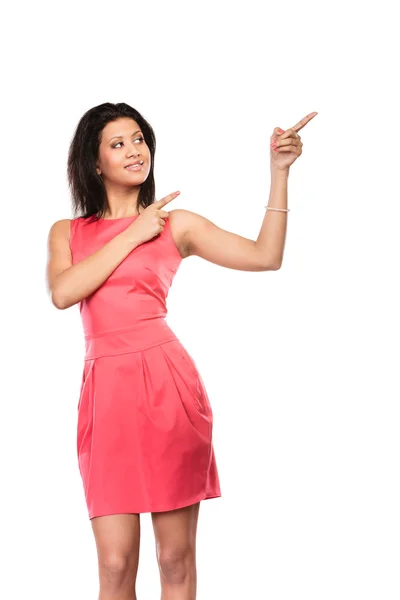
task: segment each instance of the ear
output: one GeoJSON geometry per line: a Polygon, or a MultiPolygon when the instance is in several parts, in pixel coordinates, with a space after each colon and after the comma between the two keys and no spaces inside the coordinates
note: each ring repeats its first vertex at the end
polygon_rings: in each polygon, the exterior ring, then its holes
{"type": "Polygon", "coordinates": [[[100,175],[101,175],[101,169],[98,167],[96,167],[97,174],[100,175]]]}

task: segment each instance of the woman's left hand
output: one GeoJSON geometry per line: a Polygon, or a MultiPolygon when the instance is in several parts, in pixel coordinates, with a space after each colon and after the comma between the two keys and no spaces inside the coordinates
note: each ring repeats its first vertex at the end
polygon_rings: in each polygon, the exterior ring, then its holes
{"type": "Polygon", "coordinates": [[[291,128],[285,131],[279,128],[275,128],[270,140],[271,140],[271,168],[279,170],[288,170],[293,163],[302,153],[303,144],[300,136],[297,132],[301,130],[308,122],[318,114],[316,111],[308,115],[291,128]]]}

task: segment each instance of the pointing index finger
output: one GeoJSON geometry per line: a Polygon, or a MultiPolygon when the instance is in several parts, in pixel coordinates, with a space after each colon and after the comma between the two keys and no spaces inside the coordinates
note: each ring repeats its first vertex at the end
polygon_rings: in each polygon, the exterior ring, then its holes
{"type": "Polygon", "coordinates": [[[295,125],[291,128],[297,132],[301,130],[304,126],[318,114],[317,112],[313,112],[311,113],[302,119],[295,125]]]}
{"type": "Polygon", "coordinates": [[[169,203],[170,202],[177,197],[180,193],[180,191],[176,191],[178,192],[174,192],[157,201],[157,206],[162,207],[169,203]]]}

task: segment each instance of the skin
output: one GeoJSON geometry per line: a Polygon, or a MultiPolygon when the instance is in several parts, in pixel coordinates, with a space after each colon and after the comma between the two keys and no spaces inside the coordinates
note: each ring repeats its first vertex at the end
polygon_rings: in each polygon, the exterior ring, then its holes
{"type": "MultiPolygon", "coordinates": [[[[103,130],[99,150],[99,156],[96,168],[97,174],[102,177],[108,200],[108,209],[105,213],[104,218],[119,218],[137,214],[136,206],[141,184],[147,179],[151,166],[151,157],[149,148],[145,142],[143,133],[135,120],[128,118],[121,118],[106,125],[103,130]],[[142,159],[144,163],[141,171],[133,172],[126,169],[126,164],[142,159]]],[[[187,237],[187,223],[185,217],[185,211],[169,211],[172,236],[182,258],[187,258],[190,254],[189,245],[187,237]]]]}
{"type": "MultiPolygon", "coordinates": [[[[258,243],[221,229],[200,215],[184,210],[171,210],[169,214],[172,235],[183,257],[195,254],[224,267],[251,270],[262,270],[266,267],[274,268],[281,261],[273,257],[282,255],[285,235],[287,212],[266,211],[262,227],[258,243]],[[275,252],[271,242],[275,239],[275,252]],[[269,263],[266,257],[270,251],[269,263]]],[[[130,118],[107,124],[104,130],[99,152],[98,172],[102,172],[108,196],[111,216],[116,217],[135,213],[134,207],[140,185],[147,177],[150,166],[150,156],[147,144],[131,134],[140,128],[130,118]],[[138,157],[145,161],[143,171],[135,173],[126,172],[125,165],[138,157]],[[114,135],[123,135],[122,144],[120,139],[109,141],[114,135]]],[[[199,508],[197,504],[180,510],[152,514],[163,600],[196,600],[196,534],[199,508]]],[[[117,593],[120,600],[133,598],[139,554],[139,515],[115,515],[93,519],[92,524],[100,554],[99,563],[103,565],[100,574],[104,592],[99,600],[107,600],[117,593]],[[110,574],[108,555],[115,557],[120,569],[110,574]]],[[[287,207],[287,178],[290,165],[301,155],[303,144],[298,133],[317,113],[312,113],[286,131],[276,127],[271,137],[271,192],[268,205],[283,208],[287,207]]]]}
{"type": "MultiPolygon", "coordinates": [[[[177,510],[151,514],[155,538],[156,557],[159,568],[162,595],[160,600],[195,600],[197,583],[196,562],[196,535],[200,503],[177,510]]],[[[140,516],[136,514],[120,514],[93,518],[91,522],[97,549],[100,587],[99,600],[110,600],[116,598],[120,600],[137,600],[135,589],[139,559],[140,537],[140,516]]]]}
{"type": "MultiPolygon", "coordinates": [[[[109,208],[103,218],[117,218],[137,214],[136,207],[140,186],[147,178],[151,165],[151,157],[150,152],[137,123],[130,119],[121,119],[108,123],[103,130],[96,171],[103,179],[107,194],[109,208]],[[143,160],[144,164],[140,172],[131,172],[124,167],[128,164],[139,159],[143,160]]],[[[196,536],[199,508],[199,503],[177,510],[151,514],[156,544],[156,555],[159,568],[162,593],[162,600],[194,600],[196,596],[196,536]]],[[[99,600],[108,600],[116,597],[120,600],[136,600],[135,589],[139,559],[140,537],[140,515],[120,514],[93,518],[91,522],[97,549],[100,586],[99,600]]],[[[185,240],[184,220],[178,217],[170,227],[176,244],[183,258],[189,255],[185,240]]]]}
{"type": "Polygon", "coordinates": [[[151,158],[150,151],[144,139],[144,135],[135,121],[129,118],[121,118],[106,125],[103,130],[99,147],[99,156],[96,168],[97,174],[101,176],[106,190],[109,208],[105,214],[105,218],[118,218],[137,214],[136,206],[141,184],[147,179],[151,166],[151,158]],[[142,170],[137,172],[126,170],[126,165],[139,159],[145,161],[142,170]]]}
{"type": "MultiPolygon", "coordinates": [[[[286,212],[266,211],[259,236],[255,241],[222,229],[208,219],[191,211],[181,209],[169,210],[169,217],[173,239],[183,259],[193,254],[224,267],[249,271],[277,270],[281,267],[286,233],[286,212]]],[[[99,159],[96,172],[103,178],[108,197],[109,209],[104,217],[115,218],[137,214],[135,207],[141,184],[146,180],[150,169],[150,152],[137,123],[128,117],[107,124],[104,129],[99,149],[99,159]],[[129,172],[124,168],[128,163],[142,158],[145,162],[140,172],[129,172]]],[[[271,190],[268,205],[283,208],[287,208],[287,180],[290,166],[302,153],[303,144],[298,132],[319,113],[313,112],[285,131],[277,127],[270,138],[271,146],[270,154],[271,190]]]]}
{"type": "MultiPolygon", "coordinates": [[[[173,238],[182,258],[196,255],[221,266],[238,270],[257,271],[275,270],[281,267],[286,230],[287,212],[267,210],[257,240],[252,240],[222,229],[201,215],[182,209],[169,210],[169,219],[173,238]]],[[[136,214],[136,204],[141,184],[146,180],[151,166],[149,150],[135,121],[124,118],[106,125],[101,139],[97,172],[103,179],[106,188],[109,206],[104,218],[119,218],[136,214]],[[139,158],[145,161],[140,172],[128,172],[124,166],[139,158]]],[[[179,510],[151,514],[156,542],[156,555],[159,566],[163,600],[196,600],[196,533],[200,503],[179,510]]],[[[120,514],[93,518],[91,522],[97,546],[100,583],[99,600],[136,600],[135,587],[139,556],[140,530],[140,516],[133,514],[120,514]]],[[[302,153],[303,144],[298,133],[317,113],[310,113],[289,130],[275,128],[271,137],[270,163],[271,187],[268,206],[287,209],[287,180],[290,166],[302,153]]],[[[61,273],[72,265],[69,243],[70,219],[55,222],[49,236],[48,282],[50,290],[61,273]]],[[[163,207],[174,199],[172,195],[151,208],[158,217],[165,217],[163,207]]]]}

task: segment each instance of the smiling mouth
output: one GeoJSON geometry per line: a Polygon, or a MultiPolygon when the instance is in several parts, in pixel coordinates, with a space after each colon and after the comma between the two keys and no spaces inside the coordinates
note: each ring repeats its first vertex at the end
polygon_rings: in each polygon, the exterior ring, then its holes
{"type": "Polygon", "coordinates": [[[133,171],[139,171],[142,167],[144,163],[144,161],[140,161],[142,162],[132,165],[126,166],[125,169],[133,171]]]}

